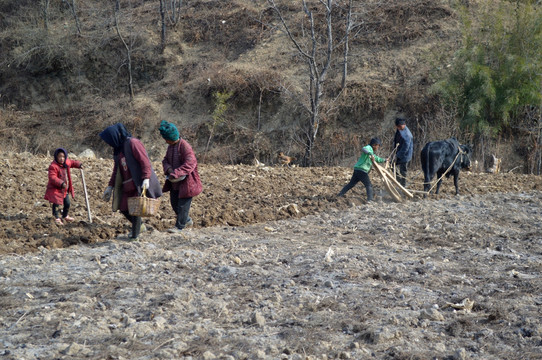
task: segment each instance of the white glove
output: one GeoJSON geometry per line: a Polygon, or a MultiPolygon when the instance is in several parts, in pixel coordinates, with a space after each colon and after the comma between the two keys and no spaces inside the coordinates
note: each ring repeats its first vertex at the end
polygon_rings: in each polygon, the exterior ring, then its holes
{"type": "Polygon", "coordinates": [[[149,189],[150,181],[149,179],[144,179],[142,183],[142,187],[146,189],[149,189]]]}
{"type": "Polygon", "coordinates": [[[103,196],[103,200],[108,201],[109,201],[112,195],[113,191],[113,187],[109,186],[108,186],[104,192],[103,196]]]}

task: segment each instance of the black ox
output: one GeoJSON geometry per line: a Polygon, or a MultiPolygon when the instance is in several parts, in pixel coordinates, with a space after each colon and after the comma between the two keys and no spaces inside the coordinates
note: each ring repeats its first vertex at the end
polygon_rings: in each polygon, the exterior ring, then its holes
{"type": "Polygon", "coordinates": [[[421,152],[421,164],[424,175],[424,190],[427,194],[431,187],[431,182],[435,174],[439,180],[437,184],[435,193],[438,194],[440,186],[442,181],[441,176],[448,170],[445,177],[454,176],[454,183],[457,195],[459,194],[458,185],[459,171],[464,168],[470,171],[472,149],[467,145],[460,145],[456,138],[452,138],[445,140],[430,142],[425,145],[421,152]]]}

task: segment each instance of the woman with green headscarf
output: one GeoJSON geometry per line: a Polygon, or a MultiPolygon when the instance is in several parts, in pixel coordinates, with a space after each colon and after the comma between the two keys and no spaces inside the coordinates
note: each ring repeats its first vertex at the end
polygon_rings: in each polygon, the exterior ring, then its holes
{"type": "Polygon", "coordinates": [[[185,227],[194,224],[189,214],[192,198],[202,192],[202,186],[198,171],[197,160],[194,151],[188,142],[180,137],[177,127],[172,123],[162,120],[159,129],[161,135],[168,145],[167,151],[162,163],[166,181],[162,190],[164,192],[170,191],[170,203],[176,215],[176,219],[175,226],[167,231],[174,233],[180,233],[185,227]]]}

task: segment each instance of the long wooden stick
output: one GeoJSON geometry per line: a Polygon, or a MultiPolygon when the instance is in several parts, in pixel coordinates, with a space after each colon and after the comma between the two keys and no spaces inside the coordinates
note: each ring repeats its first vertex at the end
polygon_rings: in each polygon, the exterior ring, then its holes
{"type": "Polygon", "coordinates": [[[384,184],[390,193],[393,198],[398,202],[402,202],[402,199],[400,195],[390,182],[385,174],[382,170],[384,169],[375,162],[373,160],[373,164],[374,164],[377,171],[382,178],[384,182],[384,184]]]}
{"type": "Polygon", "coordinates": [[[403,199],[400,194],[397,190],[393,185],[388,177],[384,174],[384,176],[383,178],[386,183],[386,185],[389,190],[392,194],[394,198],[398,200],[398,202],[402,202],[403,199]]]}
{"type": "Polygon", "coordinates": [[[387,175],[390,180],[404,193],[409,197],[412,198],[414,197],[412,193],[401,185],[398,181],[388,170],[383,167],[379,165],[375,161],[375,165],[381,168],[382,172],[387,175]]]}
{"type": "Polygon", "coordinates": [[[85,198],[86,205],[87,209],[88,219],[89,219],[89,223],[92,223],[92,218],[89,203],[86,185],[83,169],[81,169],[80,168],[83,187],[85,198]]]}

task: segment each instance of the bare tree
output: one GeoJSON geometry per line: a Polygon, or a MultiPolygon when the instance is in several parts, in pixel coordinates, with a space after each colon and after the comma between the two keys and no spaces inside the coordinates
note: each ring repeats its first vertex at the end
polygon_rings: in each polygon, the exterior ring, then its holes
{"type": "Polygon", "coordinates": [[[163,53],[165,49],[166,45],[166,3],[165,5],[166,0],[160,0],[160,7],[161,27],[161,52],[163,53]]]}
{"type": "Polygon", "coordinates": [[[348,72],[348,67],[349,45],[349,36],[352,29],[352,6],[353,0],[348,0],[347,13],[345,28],[344,46],[343,57],[343,72],[341,85],[342,89],[346,89],[346,83],[348,72]]]}
{"type": "Polygon", "coordinates": [[[120,0],[116,0],[114,10],[113,12],[114,16],[114,23],[117,34],[126,50],[126,57],[128,77],[128,86],[129,90],[130,100],[132,100],[134,96],[133,82],[132,67],[132,61],[131,57],[132,47],[128,45],[120,31],[118,17],[118,13],[120,10],[120,0]]]}
{"type": "Polygon", "coordinates": [[[167,40],[166,37],[167,22],[174,27],[176,26],[180,18],[180,13],[182,4],[182,0],[160,0],[160,7],[161,29],[161,53],[165,50],[167,40]]]}
{"type": "Polygon", "coordinates": [[[300,39],[296,38],[291,31],[290,28],[274,0],[268,0],[269,5],[276,12],[287,35],[299,53],[306,63],[308,70],[308,104],[304,102],[303,106],[309,115],[309,119],[306,130],[305,149],[304,157],[302,161],[304,166],[311,166],[313,161],[313,149],[321,122],[320,109],[323,97],[327,74],[332,63],[333,45],[332,12],[333,0],[318,0],[321,6],[325,15],[325,31],[322,40],[317,32],[313,12],[304,0],[302,2],[303,11],[307,19],[310,33],[308,38],[300,39]],[[319,46],[322,42],[323,46],[319,46]]]}
{"type": "Polygon", "coordinates": [[[63,0],[63,2],[67,4],[67,5],[70,9],[74,18],[75,23],[78,35],[81,35],[81,30],[79,18],[77,14],[76,1],[74,0],[69,1],[67,0],[63,0]]]}
{"type": "Polygon", "coordinates": [[[164,1],[165,9],[166,13],[167,13],[169,21],[172,26],[176,26],[180,18],[180,14],[182,5],[183,5],[183,1],[181,0],[173,0],[165,1],[167,0],[162,0],[160,1],[164,1]]]}
{"type": "Polygon", "coordinates": [[[43,3],[43,7],[42,12],[43,10],[44,27],[46,31],[48,30],[49,22],[49,10],[50,0],[43,0],[42,3],[43,3]]]}

